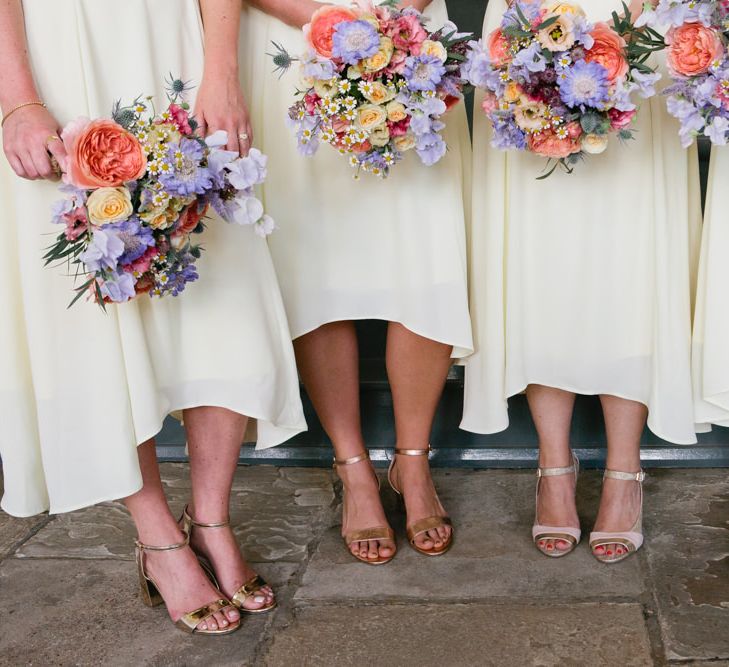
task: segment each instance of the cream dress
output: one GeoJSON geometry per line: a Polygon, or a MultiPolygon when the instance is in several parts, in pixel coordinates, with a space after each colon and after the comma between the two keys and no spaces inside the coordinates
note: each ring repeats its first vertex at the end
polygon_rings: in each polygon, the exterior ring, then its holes
{"type": "MultiPolygon", "coordinates": [[[[20,517],[47,510],[61,512],[132,494],[142,486],[135,446],[156,435],[169,413],[196,406],[220,406],[258,419],[258,447],[275,446],[305,428],[289,332],[267,245],[251,230],[213,220],[202,238],[206,251],[198,267],[201,278],[180,297],[152,301],[146,297],[102,312],[95,304],[81,302],[67,311],[73,285],[64,268],[44,269],[41,256],[60,229],[50,223],[50,205],[58,196],[56,184],[19,180],[0,159],[0,232],[5,253],[0,268],[0,440],[5,490],[1,508],[20,517]]],[[[130,100],[143,93],[156,94],[157,104],[165,103],[163,80],[170,72],[199,84],[203,61],[202,27],[197,0],[23,0],[31,60],[40,93],[62,125],[79,115],[108,116],[115,99],[130,100]]]]}
{"type": "Polygon", "coordinates": [[[719,147],[712,150],[708,191],[704,219],[704,227],[694,325],[693,356],[694,388],[696,419],[699,423],[729,426],[729,316],[727,312],[727,288],[729,284],[729,187],[729,150],[719,147]]]}
{"type": "MultiPolygon", "coordinates": [[[[288,110],[300,81],[297,66],[279,80],[270,57],[275,41],[297,56],[306,50],[302,32],[252,8],[244,12],[241,54],[242,74],[252,108],[253,125],[257,143],[270,157],[269,178],[264,188],[265,204],[281,228],[269,241],[281,285],[292,334],[294,339],[332,321],[376,319],[400,322],[416,334],[453,346],[453,357],[463,357],[473,350],[467,295],[466,224],[467,217],[466,192],[470,196],[470,142],[464,105],[450,112],[445,137],[450,151],[440,163],[430,168],[421,164],[414,152],[398,165],[386,182],[366,174],[356,183],[347,160],[328,146],[322,146],[314,159],[298,155],[295,137],[287,125],[288,110]]],[[[441,27],[448,18],[444,0],[434,0],[428,9],[432,27],[441,27]]],[[[349,0],[340,0],[334,4],[350,5],[349,0]]]]}
{"type": "MultiPolygon", "coordinates": [[[[526,153],[502,152],[490,147],[490,128],[477,99],[476,110],[472,238],[471,243],[471,306],[478,352],[467,361],[463,429],[483,434],[505,430],[509,425],[507,399],[534,383],[584,394],[609,394],[643,403],[649,407],[648,427],[659,437],[682,445],[695,442],[690,364],[692,291],[701,219],[697,151],[682,151],[677,134],[677,124],[665,111],[665,100],[659,97],[644,104],[636,120],[636,140],[625,146],[613,141],[605,154],[590,157],[570,175],[558,172],[545,181],[537,181],[546,160],[526,153]]],[[[592,21],[608,20],[611,11],[621,9],[618,1],[584,0],[580,3],[592,21]]],[[[489,2],[483,34],[496,29],[507,6],[503,0],[489,2]]]]}

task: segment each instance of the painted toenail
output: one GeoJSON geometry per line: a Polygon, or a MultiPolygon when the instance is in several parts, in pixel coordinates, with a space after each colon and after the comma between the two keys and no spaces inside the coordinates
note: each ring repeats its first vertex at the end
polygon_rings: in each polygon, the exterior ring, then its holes
{"type": "Polygon", "coordinates": [[[262,603],[266,601],[266,598],[262,596],[255,596],[253,601],[259,604],[262,603]]]}

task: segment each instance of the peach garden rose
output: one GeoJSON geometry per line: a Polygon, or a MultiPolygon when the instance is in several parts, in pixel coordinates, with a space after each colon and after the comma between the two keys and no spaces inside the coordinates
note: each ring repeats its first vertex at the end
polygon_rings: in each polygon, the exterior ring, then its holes
{"type": "Polygon", "coordinates": [[[673,28],[666,34],[666,41],[668,45],[667,58],[669,67],[674,73],[684,76],[695,76],[707,72],[714,61],[720,60],[724,53],[724,47],[720,38],[715,31],[698,23],[689,23],[673,28]]]}
{"type": "Polygon", "coordinates": [[[348,8],[330,5],[326,5],[314,12],[309,24],[304,27],[304,34],[311,47],[322,57],[327,58],[332,57],[333,37],[336,26],[340,23],[347,21],[353,21],[357,19],[356,13],[348,8]]]}
{"type": "Polygon", "coordinates": [[[626,76],[629,69],[629,65],[625,55],[627,45],[624,39],[619,35],[606,23],[597,23],[591,33],[594,40],[594,46],[587,51],[585,58],[586,62],[597,62],[607,69],[609,82],[613,82],[626,76]]]}

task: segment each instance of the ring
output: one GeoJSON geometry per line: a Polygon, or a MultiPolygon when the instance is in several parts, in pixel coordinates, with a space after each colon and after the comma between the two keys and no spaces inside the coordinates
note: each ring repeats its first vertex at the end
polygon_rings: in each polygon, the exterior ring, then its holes
{"type": "Polygon", "coordinates": [[[53,141],[61,141],[60,137],[56,135],[50,135],[46,140],[45,144],[47,145],[51,143],[53,141]]]}
{"type": "Polygon", "coordinates": [[[56,176],[61,176],[62,174],[62,170],[58,162],[55,157],[51,156],[50,157],[51,168],[56,176]]]}
{"type": "Polygon", "coordinates": [[[246,141],[249,139],[249,135],[246,133],[242,133],[238,135],[240,140],[242,141],[246,141]]]}

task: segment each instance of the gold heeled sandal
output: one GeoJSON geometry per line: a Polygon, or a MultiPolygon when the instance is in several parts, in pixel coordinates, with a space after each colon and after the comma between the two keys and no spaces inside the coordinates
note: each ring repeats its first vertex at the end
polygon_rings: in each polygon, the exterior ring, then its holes
{"type": "MultiPolygon", "coordinates": [[[[251,609],[244,606],[246,601],[258,595],[261,589],[269,584],[257,573],[242,585],[231,598],[231,602],[239,611],[249,614],[258,614],[270,612],[278,606],[275,599],[269,604],[261,608],[251,609]]],[[[182,528],[189,540],[193,528],[213,529],[230,527],[230,521],[215,523],[203,523],[193,520],[186,505],[180,520],[182,528]]],[[[212,564],[208,558],[193,548],[200,564],[214,585],[220,589],[212,564]]]]}
{"type": "MultiPolygon", "coordinates": [[[[362,562],[371,565],[383,565],[392,561],[396,554],[396,541],[394,532],[390,526],[377,526],[375,527],[353,531],[342,536],[348,551],[353,557],[362,562]],[[388,540],[393,542],[393,552],[392,556],[386,557],[379,557],[376,559],[371,559],[355,555],[351,550],[351,545],[358,542],[383,541],[388,540]]],[[[335,459],[333,465],[335,471],[338,467],[353,465],[365,461],[370,461],[370,467],[377,480],[379,489],[379,480],[371,464],[369,453],[366,452],[362,454],[348,459],[342,460],[335,459]]],[[[343,495],[343,515],[346,516],[346,508],[347,498],[346,491],[343,495]]]]}
{"type": "Polygon", "coordinates": [[[532,530],[533,543],[541,553],[552,558],[557,558],[565,556],[573,552],[581,540],[581,529],[567,526],[549,526],[540,524],[538,517],[538,508],[539,492],[542,478],[552,476],[575,475],[575,488],[579,472],[579,461],[574,453],[572,453],[573,462],[571,466],[559,468],[538,468],[535,505],[535,520],[532,530]],[[555,549],[549,550],[540,546],[539,542],[544,540],[560,540],[566,542],[570,545],[568,549],[563,550],[555,549]]]}
{"type": "Polygon", "coordinates": [[[629,531],[613,532],[601,532],[593,531],[590,535],[590,546],[593,556],[600,562],[607,564],[614,564],[623,561],[642,547],[644,539],[642,527],[643,507],[643,485],[646,475],[643,469],[636,473],[629,473],[605,469],[603,480],[607,478],[624,481],[634,481],[640,483],[640,508],[637,520],[629,531]],[[622,554],[613,553],[605,547],[616,544],[623,546],[625,550],[622,554]],[[600,546],[604,547],[605,551],[603,555],[595,554],[595,548],[600,546]]]}
{"type": "MultiPolygon", "coordinates": [[[[185,633],[214,636],[227,635],[240,629],[240,620],[232,622],[228,620],[229,625],[225,628],[211,629],[199,629],[198,626],[215,614],[233,606],[230,601],[221,596],[219,599],[195,610],[184,614],[174,625],[185,633]]],[[[147,575],[145,566],[144,557],[145,552],[166,552],[186,548],[189,544],[189,535],[185,535],[185,541],[176,544],[165,546],[149,546],[135,539],[135,552],[140,584],[142,602],[149,607],[155,607],[165,602],[155,582],[147,575]]]]}
{"type": "MultiPolygon", "coordinates": [[[[411,525],[406,527],[407,537],[410,544],[417,552],[427,556],[439,556],[445,554],[453,545],[454,533],[451,519],[447,516],[432,516],[420,520],[411,525]],[[450,534],[443,546],[437,549],[427,550],[417,545],[416,538],[429,531],[446,526],[451,528],[450,534]]],[[[396,463],[396,456],[429,456],[432,450],[429,444],[428,449],[400,449],[396,448],[388,472],[388,480],[391,487],[404,501],[401,490],[397,488],[393,480],[393,473],[396,463]]]]}

